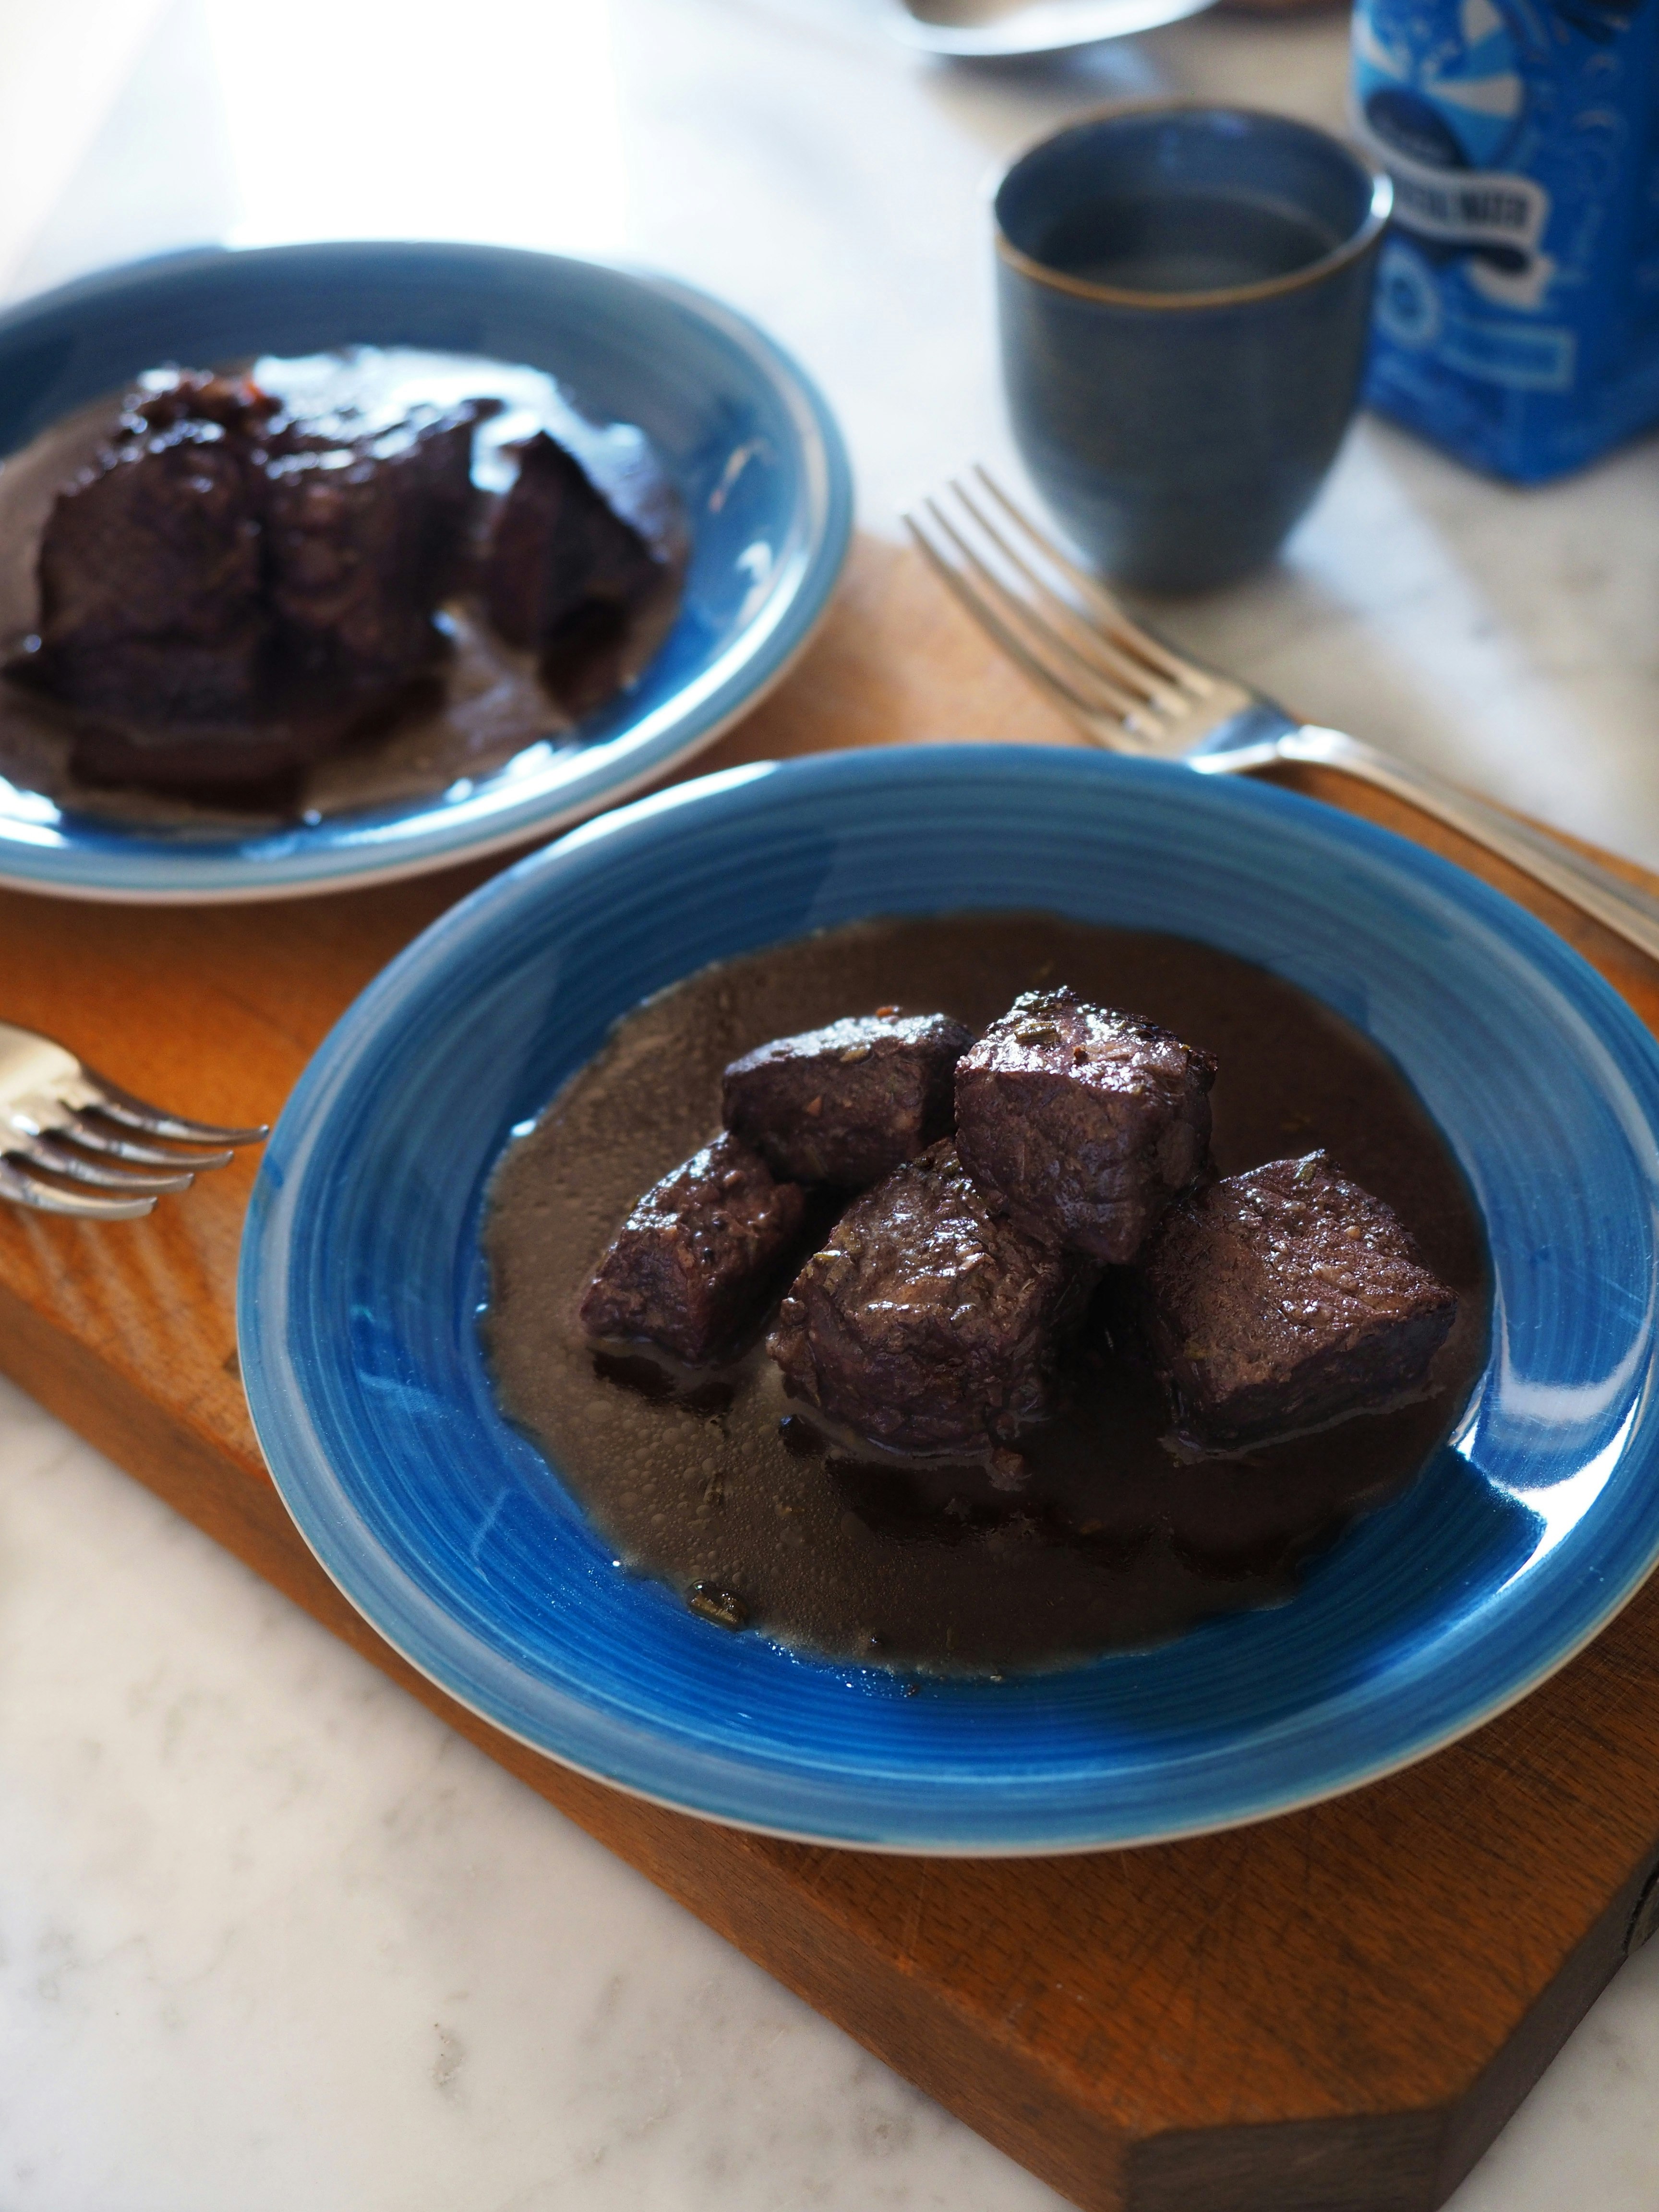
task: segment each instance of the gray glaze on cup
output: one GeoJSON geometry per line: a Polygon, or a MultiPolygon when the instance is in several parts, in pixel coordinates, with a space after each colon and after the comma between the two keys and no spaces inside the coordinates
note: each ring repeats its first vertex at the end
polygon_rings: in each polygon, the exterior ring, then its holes
{"type": "Polygon", "coordinates": [[[1002,362],[1012,428],[1031,478],[1071,537],[1107,575],[1147,589],[1193,590],[1230,581],[1269,557],[1311,501],[1335,455],[1357,403],[1377,252],[1391,203],[1389,181],[1335,137],[1290,118],[1245,109],[1164,105],[1116,108],[1080,121],[1028,150],[1006,172],[995,194],[1002,362]]]}

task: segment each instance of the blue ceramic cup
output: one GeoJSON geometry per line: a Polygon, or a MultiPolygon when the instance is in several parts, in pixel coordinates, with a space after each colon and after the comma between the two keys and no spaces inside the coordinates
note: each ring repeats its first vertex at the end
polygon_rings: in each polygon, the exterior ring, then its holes
{"type": "Polygon", "coordinates": [[[994,197],[1002,367],[1015,438],[1033,481],[1068,534],[1105,574],[1150,590],[1195,590],[1231,580],[1269,557],[1310,503],[1335,455],[1358,398],[1377,252],[1392,202],[1389,181],[1336,137],[1287,117],[1224,106],[1159,104],[1117,106],[1077,122],[1021,154],[1003,177],[994,197]]]}

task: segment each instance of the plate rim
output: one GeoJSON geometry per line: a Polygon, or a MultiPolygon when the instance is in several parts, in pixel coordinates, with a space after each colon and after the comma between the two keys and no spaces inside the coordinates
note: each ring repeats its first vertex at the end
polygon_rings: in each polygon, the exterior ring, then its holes
{"type": "Polygon", "coordinates": [[[525,846],[630,800],[718,740],[787,678],[826,620],[850,552],[855,518],[855,482],[844,436],[820,386],[793,353],[750,316],[698,285],[627,257],[564,253],[477,241],[364,238],[248,246],[208,245],[142,257],[94,270],[0,309],[0,345],[33,323],[143,283],[253,263],[302,264],[322,257],[443,255],[459,265],[534,268],[552,264],[599,271],[656,295],[734,341],[778,394],[796,427],[806,483],[805,538],[798,574],[770,614],[760,640],[747,646],[738,690],[686,732],[668,733],[622,773],[561,804],[556,793],[499,807],[490,825],[470,835],[465,823],[439,824],[411,850],[389,830],[383,860],[379,841],[329,865],[325,853],[307,853],[303,828],[259,832],[299,848],[264,857],[219,847],[204,858],[140,832],[126,851],[77,854],[76,848],[33,843],[0,817],[0,888],[93,903],[150,907],[235,904],[318,896],[408,879],[525,846]],[[28,854],[51,851],[53,865],[29,866],[28,854]]]}
{"type": "MultiPolygon", "coordinates": [[[[283,1113],[301,1133],[291,1168],[275,1190],[262,1165],[245,1227],[238,1273],[238,1349],[253,1427],[272,1480],[307,1547],[351,1606],[407,1663],[456,1704],[552,1763],[647,1802],[720,1826],[787,1841],[913,1857],[1047,1857],[1155,1846],[1252,1825],[1338,1798],[1401,1772],[1458,1742],[1524,1700],[1583,1652],[1630,1603],[1659,1565],[1659,1510],[1642,1553],[1632,1554],[1618,1577],[1599,1579],[1597,1601],[1538,1660],[1518,1670],[1503,1690],[1440,1724],[1409,1731],[1395,1756],[1346,1764],[1310,1788],[1275,1790],[1264,1784],[1215,1815],[1120,1832],[1024,1837],[872,1836],[850,1822],[839,1832],[776,1822],[674,1796],[550,1747],[445,1675],[364,1604],[358,1588],[374,1580],[334,1532],[300,1475],[278,1462],[307,1412],[297,1375],[286,1375],[295,1401],[285,1407],[272,1380],[286,1354],[266,1362],[264,1279],[283,1247],[281,1220],[291,1215],[327,1099],[364,1024],[375,1024],[476,931],[489,932],[494,908],[535,900],[544,882],[605,840],[644,834],[664,813],[721,802],[763,778],[844,775],[924,759],[941,775],[956,767],[1028,765],[1046,757],[1092,771],[1174,783],[1191,772],[1175,763],[1094,755],[1070,746],[944,740],[739,764],[606,812],[479,887],[421,932],[352,1001],[319,1046],[283,1113]]],[[[1648,1062],[1659,1081],[1659,1039],[1577,950],[1505,894],[1437,854],[1366,818],[1275,787],[1241,779],[1224,786],[1232,801],[1296,818],[1419,875],[1463,905],[1488,906],[1511,933],[1560,963],[1648,1062]]],[[[406,1571],[356,1529],[357,1545],[392,1576],[407,1580],[406,1571]]],[[[732,1759],[723,1752],[706,1756],[729,1775],[732,1759]]],[[[1659,1142],[1659,1118],[1648,1129],[1659,1142]]]]}

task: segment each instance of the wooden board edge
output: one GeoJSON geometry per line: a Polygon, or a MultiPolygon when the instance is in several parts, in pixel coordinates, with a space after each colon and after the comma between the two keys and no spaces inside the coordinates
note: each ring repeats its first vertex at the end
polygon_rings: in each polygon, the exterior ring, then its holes
{"type": "Polygon", "coordinates": [[[1637,1909],[1655,1880],[1658,1853],[1637,1868],[1564,1964],[1503,2049],[1455,2104],[1423,2111],[1167,2133],[1132,2144],[1126,2160],[1125,2212],[1437,2212],[1493,2142],[1627,1957],[1637,1909]]]}
{"type": "Polygon", "coordinates": [[[1441,2111],[1348,2117],[1325,2121],[1273,2122],[1211,2130],[1171,2132],[1137,2144],[1127,2163],[1125,2212],[1435,2212],[1445,2192],[1435,2193],[1437,2168],[1446,2117],[1441,2111]]]}
{"type": "Polygon", "coordinates": [[[1514,2114],[1634,1948],[1633,1936],[1638,1910],[1652,1886],[1659,1860],[1657,1851],[1649,1854],[1632,1874],[1452,2114],[1443,2146],[1431,2207],[1441,2206],[1469,2172],[1514,2114]]]}

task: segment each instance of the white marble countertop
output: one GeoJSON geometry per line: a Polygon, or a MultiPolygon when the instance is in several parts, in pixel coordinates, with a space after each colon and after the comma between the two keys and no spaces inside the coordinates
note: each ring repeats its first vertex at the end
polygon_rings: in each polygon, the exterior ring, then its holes
{"type": "MultiPolygon", "coordinates": [[[[14,1391],[0,1393],[0,2212],[1032,2212],[1060,2201],[818,2019],[14,1391]]],[[[631,255],[704,283],[763,319],[820,377],[849,435],[866,527],[892,533],[898,505],[975,454],[1008,461],[995,387],[982,185],[999,158],[1045,123],[1121,90],[1214,90],[1338,122],[1345,70],[1342,21],[1208,16],[1073,61],[971,70],[929,65],[880,40],[868,0],[481,0],[465,11],[295,0],[276,18],[229,0],[0,0],[0,289],[23,293],[110,259],[205,239],[390,234],[465,236],[631,255]],[[297,56],[268,92],[260,58],[273,43],[297,56]]],[[[1382,424],[1364,421],[1283,562],[1243,590],[1166,611],[1170,629],[1309,715],[1418,755],[1537,812],[1659,864],[1658,440],[1542,493],[1487,484],[1382,424]]],[[[1659,1945],[1624,1971],[1454,2203],[1462,2212],[1650,2212],[1659,2197],[1659,1945]]]]}

